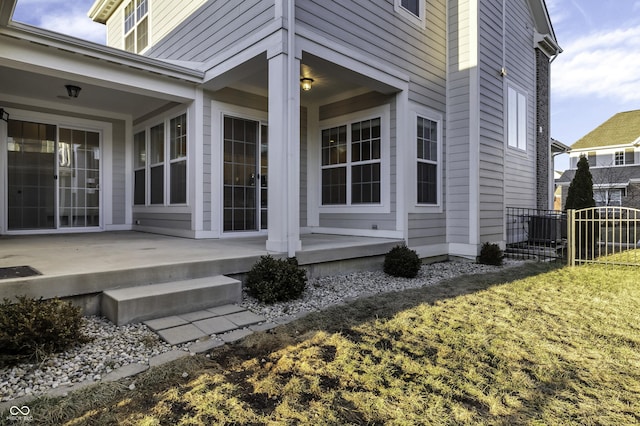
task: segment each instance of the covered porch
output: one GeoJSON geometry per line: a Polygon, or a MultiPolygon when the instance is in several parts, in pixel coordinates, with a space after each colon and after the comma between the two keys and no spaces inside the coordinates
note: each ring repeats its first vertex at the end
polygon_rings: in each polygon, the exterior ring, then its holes
{"type": "MultiPolygon", "coordinates": [[[[75,298],[87,313],[99,313],[99,293],[106,290],[219,275],[239,275],[247,272],[260,256],[270,254],[265,248],[266,236],[217,239],[191,239],[131,231],[117,232],[38,235],[0,236],[0,269],[27,265],[42,274],[0,280],[0,299],[18,296],[75,298]]],[[[313,276],[339,274],[364,269],[381,268],[383,254],[402,241],[396,239],[315,234],[302,234],[303,248],[298,254],[298,262],[313,276]]]]}

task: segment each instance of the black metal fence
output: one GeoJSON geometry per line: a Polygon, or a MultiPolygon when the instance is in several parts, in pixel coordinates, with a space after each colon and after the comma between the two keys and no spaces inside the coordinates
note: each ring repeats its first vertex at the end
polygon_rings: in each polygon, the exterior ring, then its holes
{"type": "Polygon", "coordinates": [[[536,259],[542,261],[565,261],[567,257],[567,217],[565,212],[550,210],[533,209],[512,207],[506,207],[506,231],[507,241],[505,253],[506,257],[521,259],[536,259]]]}

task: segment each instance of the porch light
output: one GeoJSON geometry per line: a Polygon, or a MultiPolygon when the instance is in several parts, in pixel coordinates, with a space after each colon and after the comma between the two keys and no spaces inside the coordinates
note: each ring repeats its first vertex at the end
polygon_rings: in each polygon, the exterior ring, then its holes
{"type": "Polygon", "coordinates": [[[65,85],[66,89],[67,89],[67,93],[70,98],[77,98],[81,90],[81,88],[77,86],[73,85],[65,85]]]}
{"type": "Polygon", "coordinates": [[[4,120],[4,121],[8,122],[9,117],[9,113],[3,109],[1,107],[0,110],[0,120],[4,120]]]}
{"type": "Polygon", "coordinates": [[[300,79],[301,85],[301,87],[303,91],[307,91],[311,90],[314,80],[310,78],[302,78],[300,79]]]}

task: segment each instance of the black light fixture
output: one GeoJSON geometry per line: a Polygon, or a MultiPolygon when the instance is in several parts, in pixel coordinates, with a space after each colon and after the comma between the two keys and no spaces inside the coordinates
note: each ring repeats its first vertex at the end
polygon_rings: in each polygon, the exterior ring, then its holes
{"type": "Polygon", "coordinates": [[[0,108],[0,120],[5,120],[3,121],[8,122],[9,117],[9,113],[2,108],[0,108]]]}
{"type": "Polygon", "coordinates": [[[65,85],[66,89],[67,89],[67,93],[70,98],[76,98],[78,97],[81,90],[81,88],[77,86],[73,85],[65,85]]]}

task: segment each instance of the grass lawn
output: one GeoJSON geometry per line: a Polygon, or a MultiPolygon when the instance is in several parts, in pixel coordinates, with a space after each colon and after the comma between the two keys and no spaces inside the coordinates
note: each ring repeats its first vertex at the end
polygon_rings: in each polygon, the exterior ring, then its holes
{"type": "Polygon", "coordinates": [[[562,269],[543,264],[530,264],[493,274],[466,276],[432,287],[363,299],[307,317],[265,333],[257,333],[239,343],[214,350],[209,358],[195,355],[118,383],[102,384],[60,399],[40,399],[30,404],[35,424],[209,425],[214,424],[301,424],[324,425],[366,424],[619,425],[640,423],[640,268],[589,266],[562,269]],[[136,389],[128,390],[134,380],[136,389]]]}

